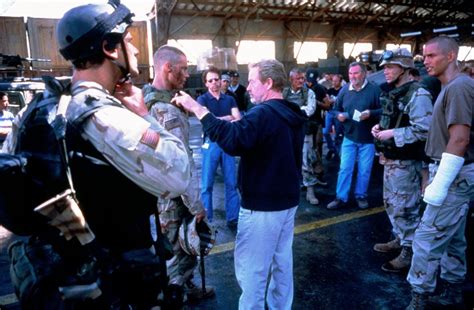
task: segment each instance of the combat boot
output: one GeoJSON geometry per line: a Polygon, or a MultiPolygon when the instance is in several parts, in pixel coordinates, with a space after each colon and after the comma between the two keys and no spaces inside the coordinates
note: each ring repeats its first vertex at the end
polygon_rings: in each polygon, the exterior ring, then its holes
{"type": "Polygon", "coordinates": [[[378,252],[385,253],[393,252],[402,250],[401,249],[400,240],[397,236],[396,238],[386,243],[378,243],[374,245],[373,249],[378,252]]]}
{"type": "Polygon", "coordinates": [[[454,307],[458,307],[463,305],[464,303],[462,289],[462,283],[451,283],[446,281],[442,281],[441,284],[442,286],[439,294],[428,297],[428,303],[430,306],[447,307],[447,306],[454,307]]]}
{"type": "Polygon", "coordinates": [[[316,197],[314,191],[314,186],[308,186],[307,188],[306,199],[311,205],[315,205],[319,204],[319,200],[316,197]]]}
{"type": "Polygon", "coordinates": [[[387,262],[382,265],[382,270],[387,272],[398,273],[408,270],[411,264],[412,256],[413,255],[412,248],[407,246],[403,246],[402,249],[401,253],[395,258],[387,262]]]}
{"type": "Polygon", "coordinates": [[[423,310],[427,309],[428,294],[424,293],[419,293],[412,291],[411,296],[412,294],[412,298],[410,303],[405,310],[423,310]]]}

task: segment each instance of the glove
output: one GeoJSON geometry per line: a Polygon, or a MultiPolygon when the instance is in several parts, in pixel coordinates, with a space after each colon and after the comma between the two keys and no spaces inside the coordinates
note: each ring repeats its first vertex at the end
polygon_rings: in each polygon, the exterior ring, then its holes
{"type": "Polygon", "coordinates": [[[444,152],[442,156],[440,164],[432,182],[426,187],[424,194],[423,200],[427,203],[434,206],[441,206],[446,198],[448,191],[450,186],[461,169],[464,163],[464,158],[450,153],[444,152]]]}

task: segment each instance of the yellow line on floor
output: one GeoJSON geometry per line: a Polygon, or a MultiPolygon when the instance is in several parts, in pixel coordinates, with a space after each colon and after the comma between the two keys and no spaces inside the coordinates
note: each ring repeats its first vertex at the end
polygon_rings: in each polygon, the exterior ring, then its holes
{"type": "MultiPolygon", "coordinates": [[[[332,225],[337,224],[355,219],[379,213],[385,211],[384,207],[377,207],[344,214],[337,216],[304,224],[295,227],[294,232],[295,234],[299,234],[310,231],[316,229],[326,227],[332,225]]],[[[230,251],[234,249],[234,242],[229,242],[223,244],[215,245],[211,251],[210,255],[219,254],[225,252],[230,251]]]]}
{"type": "MultiPolygon", "coordinates": [[[[384,207],[377,207],[344,214],[337,216],[300,225],[295,227],[294,231],[295,235],[307,232],[313,230],[333,225],[352,220],[379,213],[385,211],[384,207]]],[[[210,255],[214,255],[234,250],[234,242],[229,242],[227,243],[221,244],[214,246],[210,255]]],[[[0,306],[6,306],[18,302],[18,301],[14,293],[6,295],[0,296],[0,306]]]]}

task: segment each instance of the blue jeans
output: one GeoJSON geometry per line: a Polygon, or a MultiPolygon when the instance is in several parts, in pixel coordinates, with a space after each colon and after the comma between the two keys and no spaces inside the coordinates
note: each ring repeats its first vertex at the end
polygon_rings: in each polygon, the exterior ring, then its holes
{"type": "Polygon", "coordinates": [[[336,117],[339,112],[334,110],[330,110],[326,113],[325,120],[325,126],[323,129],[323,134],[326,141],[328,150],[333,151],[335,154],[340,155],[340,148],[344,134],[343,129],[344,131],[343,125],[338,121],[336,117]],[[334,142],[331,136],[332,126],[334,126],[335,131],[335,135],[334,142]]]}
{"type": "Polygon", "coordinates": [[[235,158],[224,152],[217,144],[206,139],[202,147],[202,182],[201,197],[204,207],[206,210],[209,221],[213,221],[213,212],[212,195],[215,175],[218,166],[220,163],[224,179],[225,191],[225,202],[226,218],[227,222],[238,220],[238,216],[240,205],[240,199],[237,191],[236,168],[235,158]]]}
{"type": "Polygon", "coordinates": [[[341,149],[341,158],[336,190],[336,197],[344,202],[348,201],[355,161],[358,160],[358,167],[356,184],[354,194],[356,198],[367,198],[367,190],[370,179],[373,162],[375,154],[375,146],[371,143],[366,144],[362,143],[356,143],[344,137],[341,149]]]}

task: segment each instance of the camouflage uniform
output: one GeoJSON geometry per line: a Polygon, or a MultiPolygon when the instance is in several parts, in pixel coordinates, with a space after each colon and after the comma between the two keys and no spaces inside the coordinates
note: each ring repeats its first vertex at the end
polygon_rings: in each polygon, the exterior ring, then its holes
{"type": "MultiPolygon", "coordinates": [[[[318,184],[317,174],[322,172],[321,166],[316,164],[321,161],[313,145],[313,135],[305,134],[303,148],[303,163],[302,167],[303,181],[303,186],[310,186],[318,184]]],[[[316,107],[316,100],[315,93],[310,89],[302,90],[299,92],[293,93],[290,88],[286,88],[283,92],[283,97],[288,101],[296,103],[306,114],[309,117],[314,114],[316,107]]]]}
{"type": "Polygon", "coordinates": [[[192,157],[192,152],[189,146],[189,127],[188,116],[178,108],[170,103],[173,93],[167,90],[158,90],[150,85],[146,85],[143,90],[145,102],[151,115],[168,131],[173,134],[185,144],[189,155],[191,171],[191,180],[187,189],[181,197],[176,199],[158,199],[158,206],[161,228],[164,233],[172,244],[174,254],[173,258],[167,261],[167,266],[170,284],[176,284],[182,286],[192,275],[197,263],[196,257],[189,255],[183,251],[178,241],[178,232],[183,219],[191,213],[193,215],[200,213],[204,210],[200,197],[199,180],[197,170],[192,157]]]}
{"type": "MultiPolygon", "coordinates": [[[[422,159],[391,159],[385,158],[382,154],[380,163],[384,165],[383,195],[385,208],[392,225],[394,235],[398,237],[402,246],[411,246],[415,232],[420,220],[421,186],[421,177],[422,159]]],[[[394,128],[394,142],[396,147],[403,147],[404,145],[426,140],[431,121],[432,109],[431,97],[427,91],[423,88],[419,88],[414,92],[409,92],[404,96],[411,96],[403,111],[404,114],[408,114],[410,124],[406,127],[394,128]]]]}
{"type": "MultiPolygon", "coordinates": [[[[416,239],[413,244],[414,256],[409,274],[407,279],[413,290],[419,293],[434,292],[436,287],[438,269],[441,263],[441,278],[446,281],[454,283],[462,283],[467,271],[465,250],[467,246],[465,236],[465,229],[467,216],[469,209],[469,202],[474,196],[474,164],[468,164],[463,167],[449,188],[447,196],[442,206],[433,206],[428,204],[419,227],[416,233],[416,239]],[[446,252],[449,247],[449,256],[446,252]]],[[[438,164],[430,164],[430,182],[432,182],[438,168],[438,164]]]]}

